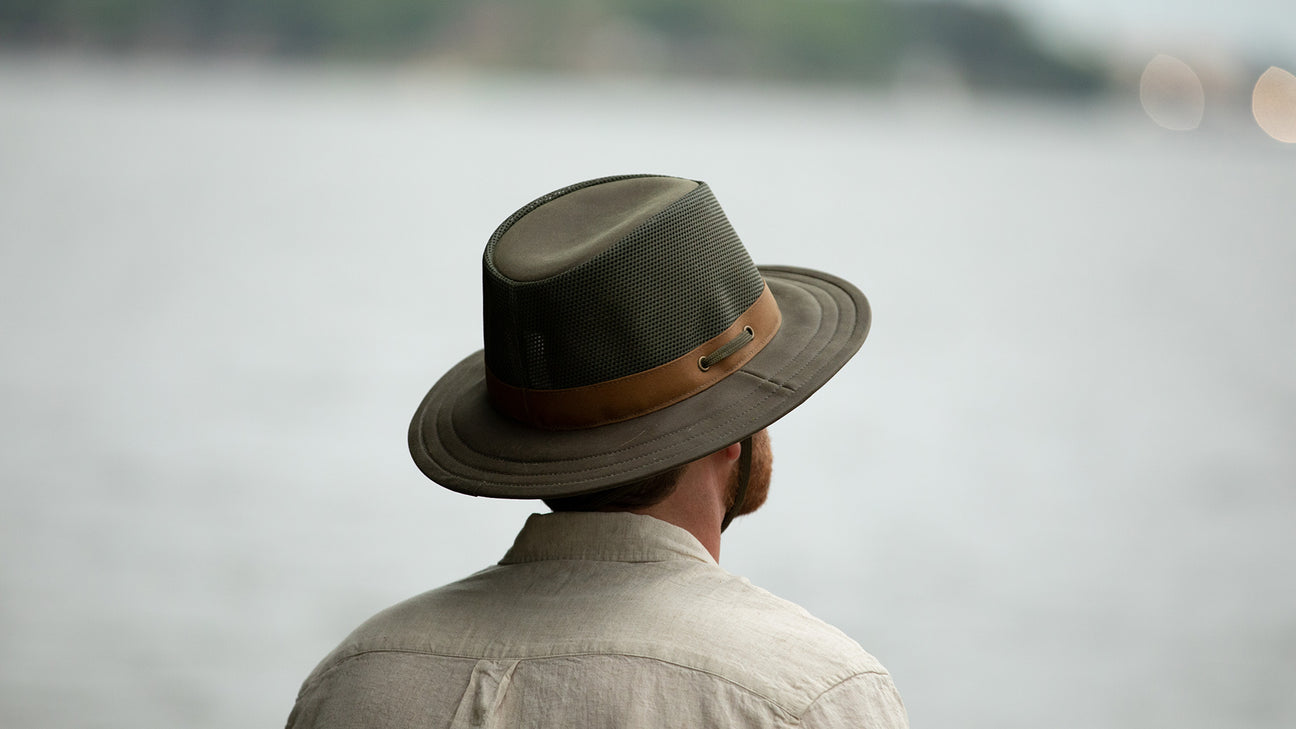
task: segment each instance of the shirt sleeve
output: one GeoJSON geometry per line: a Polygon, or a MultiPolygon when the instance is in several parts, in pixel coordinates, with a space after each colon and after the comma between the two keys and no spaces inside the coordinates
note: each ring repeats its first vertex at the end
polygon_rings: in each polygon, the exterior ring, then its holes
{"type": "Polygon", "coordinates": [[[871,672],[858,674],[845,680],[821,694],[802,716],[799,726],[803,729],[908,729],[907,714],[902,700],[889,675],[871,672]]]}

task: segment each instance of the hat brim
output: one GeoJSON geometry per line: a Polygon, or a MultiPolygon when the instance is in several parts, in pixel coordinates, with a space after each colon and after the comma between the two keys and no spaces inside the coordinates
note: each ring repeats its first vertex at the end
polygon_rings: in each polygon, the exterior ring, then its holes
{"type": "Polygon", "coordinates": [[[594,492],[647,477],[712,453],[763,429],[798,406],[823,385],[857,352],[870,330],[871,310],[864,294],[848,282],[823,272],[791,267],[759,267],[782,312],[782,324],[776,336],[741,369],[702,392],[656,412],[626,421],[583,430],[551,431],[532,428],[495,411],[487,399],[483,351],[476,352],[455,365],[429,391],[417,409],[409,428],[409,447],[415,463],[428,478],[451,490],[478,496],[521,499],[561,497],[594,492]]]}

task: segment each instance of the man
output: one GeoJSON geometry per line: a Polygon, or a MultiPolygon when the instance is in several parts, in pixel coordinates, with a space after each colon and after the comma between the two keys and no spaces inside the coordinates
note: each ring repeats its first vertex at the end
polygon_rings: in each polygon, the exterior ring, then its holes
{"type": "Polygon", "coordinates": [[[484,348],[456,365],[435,384],[419,406],[409,430],[410,452],[425,475],[449,489],[477,496],[544,499],[555,513],[532,516],[500,564],[387,609],[354,631],[306,680],[287,724],[293,727],[906,727],[908,719],[890,678],[878,662],[842,633],[718,566],[721,533],[733,518],[759,508],[769,487],[771,456],[765,428],[809,397],[860,348],[870,325],[868,302],[854,286],[827,274],[796,268],[755,267],[706,183],[670,177],[638,175],[593,180],[556,191],[522,208],[496,229],[483,254],[484,348]]]}

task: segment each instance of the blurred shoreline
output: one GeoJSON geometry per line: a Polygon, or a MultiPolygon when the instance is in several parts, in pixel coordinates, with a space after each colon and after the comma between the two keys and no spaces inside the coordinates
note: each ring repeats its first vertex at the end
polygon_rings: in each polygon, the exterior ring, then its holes
{"type": "Polygon", "coordinates": [[[1012,10],[979,4],[869,0],[780,3],[688,3],[627,0],[557,0],[540,4],[521,0],[376,0],[365,3],[298,4],[241,0],[154,2],[119,0],[107,8],[89,4],[30,4],[0,9],[0,46],[122,53],[142,52],[316,60],[373,60],[438,67],[541,71],[580,75],[617,74],[876,86],[932,80],[977,88],[1083,96],[1103,93],[1112,78],[1096,49],[1060,48],[1043,38],[1012,10]]]}
{"type": "MultiPolygon", "coordinates": [[[[559,71],[477,67],[469,65],[344,58],[321,59],[155,50],[110,51],[86,48],[0,48],[0,72],[8,75],[8,83],[37,83],[51,74],[76,84],[93,78],[114,86],[210,83],[212,89],[227,88],[244,94],[263,85],[299,96],[312,89],[326,96],[331,92],[368,94],[387,103],[428,104],[446,100],[438,94],[469,92],[476,98],[488,98],[494,93],[530,96],[552,92],[601,95],[635,104],[634,94],[674,98],[683,103],[710,104],[759,98],[765,113],[781,105],[790,110],[803,100],[819,107],[835,104],[869,106],[872,113],[928,120],[940,124],[981,121],[992,125],[996,116],[1011,117],[1015,124],[1034,116],[1044,120],[1137,128],[1148,120],[1140,108],[1138,75],[1114,82],[1100,95],[1039,94],[1020,89],[973,89],[951,80],[930,79],[904,84],[859,86],[830,82],[816,83],[736,78],[676,77],[630,72],[573,74],[559,71]]],[[[1197,129],[1167,134],[1161,129],[1150,130],[1169,139],[1192,138],[1259,144],[1266,152],[1275,150],[1272,140],[1256,132],[1249,88],[1240,83],[1213,84],[1204,102],[1204,117],[1197,129]]]]}

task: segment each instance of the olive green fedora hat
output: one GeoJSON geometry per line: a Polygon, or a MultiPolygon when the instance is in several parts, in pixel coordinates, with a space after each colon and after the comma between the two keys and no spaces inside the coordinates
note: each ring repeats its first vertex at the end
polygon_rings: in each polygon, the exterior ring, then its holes
{"type": "Polygon", "coordinates": [[[831,378],[860,349],[872,320],[867,299],[855,286],[829,274],[800,268],[755,266],[706,182],[654,175],[627,175],[587,181],[544,195],[507,218],[488,241],[483,258],[483,347],[444,373],[418,406],[409,429],[409,449],[420,470],[433,481],[461,493],[498,498],[553,498],[597,492],[652,476],[741,441],[794,409],[831,378]]]}

